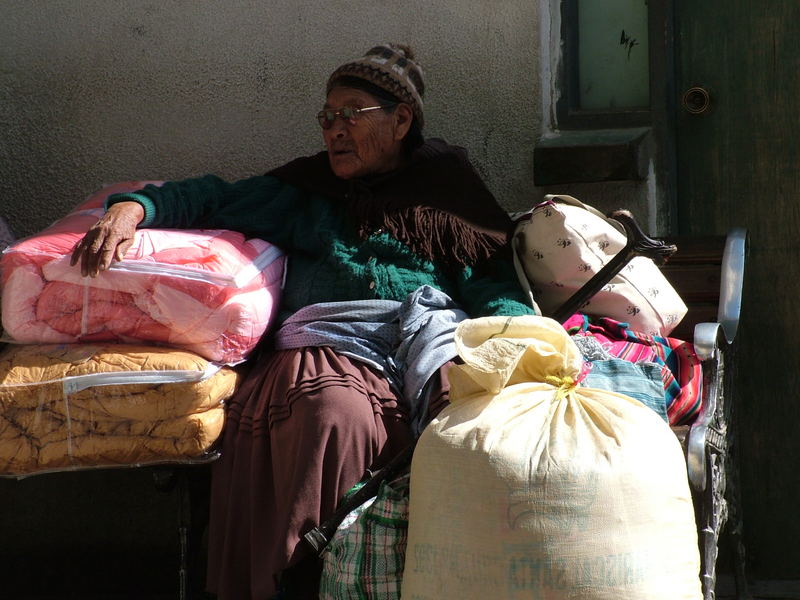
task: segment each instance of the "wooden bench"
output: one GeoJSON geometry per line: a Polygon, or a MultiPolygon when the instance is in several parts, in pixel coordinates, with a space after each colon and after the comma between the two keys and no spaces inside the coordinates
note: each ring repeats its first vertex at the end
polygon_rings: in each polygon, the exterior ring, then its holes
{"type": "MultiPolygon", "coordinates": [[[[745,594],[744,551],[741,539],[741,518],[738,499],[738,471],[736,467],[736,435],[730,365],[735,358],[736,336],[740,311],[746,248],[746,231],[734,228],[727,236],[677,237],[665,239],[679,248],[662,269],[689,307],[688,315],[671,335],[693,342],[703,365],[703,410],[693,425],[673,429],[685,448],[688,475],[693,495],[701,550],[703,595],[705,600],[713,600],[720,535],[727,531],[733,553],[737,594],[745,594]]],[[[179,547],[177,583],[180,599],[201,597],[204,575],[202,538],[207,519],[208,485],[208,466],[188,466],[177,465],[152,468],[158,488],[178,493],[180,499],[176,519],[179,547]]]]}

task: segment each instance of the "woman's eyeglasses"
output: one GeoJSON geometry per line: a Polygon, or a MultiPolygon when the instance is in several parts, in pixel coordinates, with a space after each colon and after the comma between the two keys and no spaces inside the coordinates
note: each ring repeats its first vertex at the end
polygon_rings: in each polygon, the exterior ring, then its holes
{"type": "Polygon", "coordinates": [[[389,104],[362,108],[344,107],[337,110],[329,109],[324,109],[317,114],[317,119],[320,125],[324,129],[329,129],[333,124],[336,118],[340,118],[350,125],[355,125],[359,117],[362,113],[388,108],[393,105],[389,104]]]}

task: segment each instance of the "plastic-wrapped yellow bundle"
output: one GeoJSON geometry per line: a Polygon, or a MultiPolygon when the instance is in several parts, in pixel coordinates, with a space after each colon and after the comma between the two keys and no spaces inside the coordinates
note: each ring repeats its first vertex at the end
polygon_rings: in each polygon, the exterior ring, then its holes
{"type": "Polygon", "coordinates": [[[550,318],[532,317],[493,317],[464,321],[455,334],[464,364],[450,369],[451,403],[422,433],[412,463],[409,532],[402,597],[417,600],[488,598],[567,600],[680,600],[701,598],[697,536],[684,459],[680,445],[668,426],[651,409],[624,395],[577,386],[583,357],[561,326],[550,318]]]}
{"type": "Polygon", "coordinates": [[[32,473],[106,466],[138,465],[165,462],[196,462],[214,459],[212,448],[224,425],[224,402],[235,390],[237,375],[233,369],[216,365],[189,351],[147,346],[107,344],[74,344],[70,345],[10,345],[0,352],[0,475],[20,476],[32,473]]]}

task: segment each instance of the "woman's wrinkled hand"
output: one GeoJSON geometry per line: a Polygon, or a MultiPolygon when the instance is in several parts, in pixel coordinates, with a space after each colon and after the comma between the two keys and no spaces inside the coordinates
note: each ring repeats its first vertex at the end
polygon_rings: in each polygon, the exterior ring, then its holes
{"type": "Polygon", "coordinates": [[[144,217],[144,208],[137,202],[126,201],[117,203],[110,206],[107,211],[73,248],[70,263],[74,267],[79,261],[82,275],[94,277],[101,271],[108,269],[111,264],[112,260],[121,260],[133,243],[136,227],[144,217]]]}

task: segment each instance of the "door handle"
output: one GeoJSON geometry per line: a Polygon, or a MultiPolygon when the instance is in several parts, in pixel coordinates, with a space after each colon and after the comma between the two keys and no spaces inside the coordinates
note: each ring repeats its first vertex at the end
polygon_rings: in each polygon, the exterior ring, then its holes
{"type": "Polygon", "coordinates": [[[698,115],[708,113],[711,108],[711,97],[709,93],[705,88],[698,86],[694,86],[685,91],[682,98],[682,103],[683,107],[688,113],[698,115]]]}

